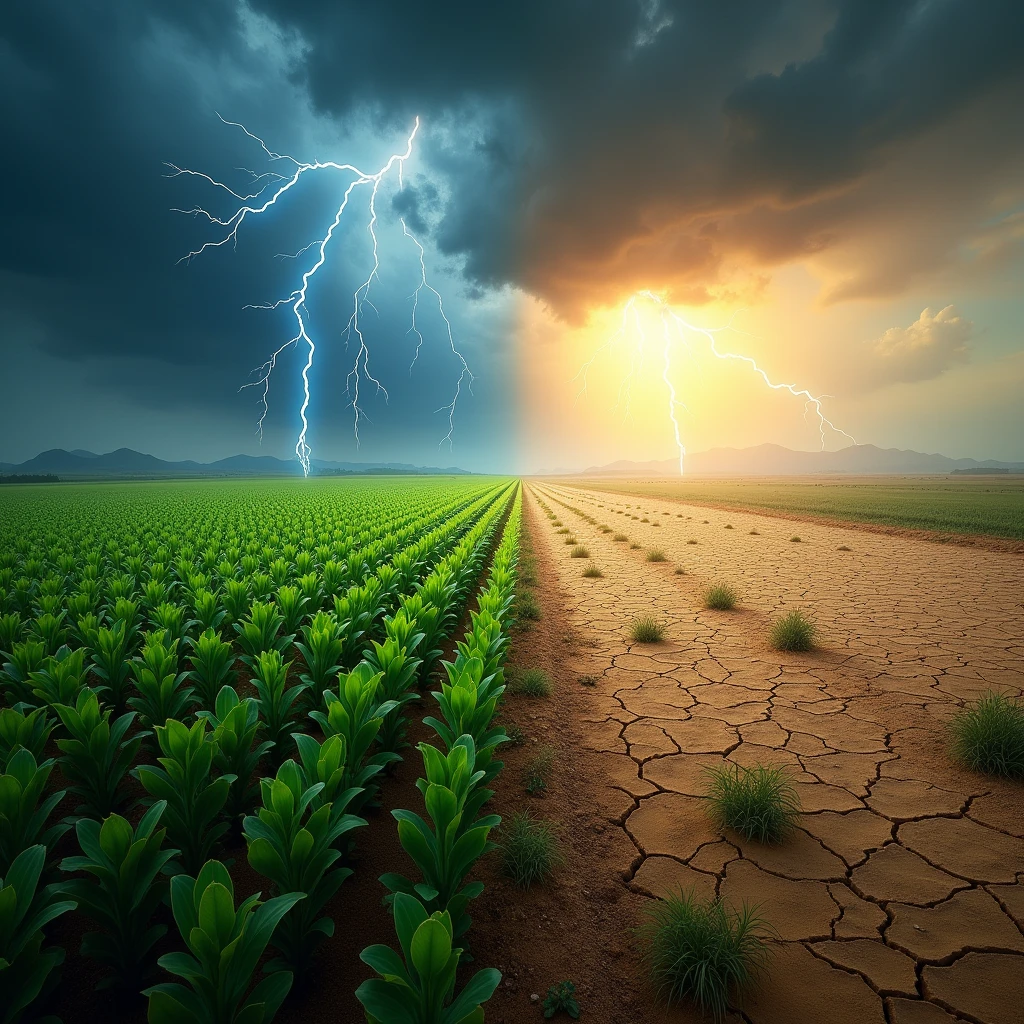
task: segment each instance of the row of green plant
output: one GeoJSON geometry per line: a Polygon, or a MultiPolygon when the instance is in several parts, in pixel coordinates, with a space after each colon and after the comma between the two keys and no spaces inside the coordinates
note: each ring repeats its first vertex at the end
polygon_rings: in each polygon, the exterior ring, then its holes
{"type": "MultiPolygon", "coordinates": [[[[141,744],[155,741],[164,756],[132,771],[147,792],[151,808],[133,836],[124,837],[125,819],[108,812],[103,823],[82,818],[75,829],[86,860],[64,859],[65,870],[99,873],[101,837],[107,835],[107,861],[144,843],[153,854],[137,897],[121,891],[114,902],[133,911],[108,932],[117,936],[116,952],[105,947],[101,932],[83,944],[83,953],[105,959],[119,983],[140,975],[140,967],[159,934],[147,926],[152,908],[161,902],[159,875],[175,871],[191,885],[203,882],[214,845],[253,802],[252,773],[271,746],[294,740],[300,759],[284,761],[275,777],[260,784],[263,808],[243,821],[252,866],[270,879],[279,896],[294,896],[271,930],[288,975],[304,969],[317,942],[334,926],[318,914],[348,872],[337,866],[339,838],[365,822],[351,813],[372,796],[372,778],[396,756],[404,731],[401,708],[414,696],[410,688],[425,659],[409,657],[420,644],[431,661],[476,576],[505,501],[493,504],[415,592],[401,596],[400,606],[385,621],[385,642],[372,641],[363,662],[338,678],[338,692],[326,691],[322,708],[309,714],[324,731],[324,743],[296,731],[296,689],[285,686],[287,672],[275,647],[248,655],[259,697],[241,699],[230,685],[220,688],[213,711],[202,710],[192,727],[170,716],[147,732],[126,736],[135,710],[110,721],[111,709],[102,709],[96,692],[82,685],[76,706],[54,706],[70,738],[58,740],[62,765],[85,802],[79,810],[97,814],[122,800],[120,786],[141,744]],[[178,849],[160,849],[165,834],[178,849]]],[[[53,725],[45,708],[17,708],[0,711],[0,750],[7,764],[0,799],[10,798],[0,814],[0,854],[8,874],[19,855],[38,846],[46,857],[70,823],[46,822],[64,792],[40,800],[54,760],[39,762],[53,725]]],[[[165,985],[151,995],[151,1019],[182,1019],[181,1010],[165,985]]],[[[337,655],[339,640],[335,636],[318,662],[324,668],[337,655]]],[[[127,869],[108,862],[101,869],[123,885],[127,869]]],[[[186,901],[175,901],[172,881],[172,910],[181,929],[186,901]]],[[[223,895],[223,879],[210,877],[201,886],[223,895]]],[[[174,973],[184,964],[172,954],[160,963],[174,973]]],[[[256,905],[244,906],[236,914],[241,927],[256,905]]],[[[87,895],[77,892],[75,901],[89,914],[87,895]]],[[[64,957],[55,950],[46,974],[64,957]]],[[[182,937],[193,948],[191,931],[183,930],[182,937]]],[[[183,975],[196,980],[194,964],[183,975]]],[[[27,994],[27,1006],[43,987],[27,994]]],[[[337,661],[323,671],[338,672],[337,661]]],[[[19,977],[5,972],[0,981],[19,977]]]]}
{"type": "Polygon", "coordinates": [[[454,660],[443,664],[447,678],[433,695],[438,702],[439,716],[426,718],[441,744],[419,743],[425,775],[416,783],[423,796],[426,818],[407,808],[394,811],[401,845],[417,869],[418,879],[395,873],[381,876],[392,910],[400,950],[381,945],[367,947],[360,956],[379,976],[363,983],[356,992],[369,1022],[463,1024],[484,1020],[482,1004],[490,998],[502,977],[494,968],[479,969],[456,995],[456,975],[470,924],[469,903],[483,892],[483,884],[466,880],[477,860],[495,846],[489,837],[501,817],[482,812],[494,793],[489,787],[503,766],[496,756],[499,746],[509,738],[494,721],[505,687],[503,667],[509,640],[507,627],[515,597],[522,497],[518,493],[465,639],[459,642],[454,660]]]}

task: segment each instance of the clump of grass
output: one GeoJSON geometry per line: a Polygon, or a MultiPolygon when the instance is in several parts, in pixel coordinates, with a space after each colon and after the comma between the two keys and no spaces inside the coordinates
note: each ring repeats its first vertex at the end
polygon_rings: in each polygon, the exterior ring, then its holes
{"type": "Polygon", "coordinates": [[[749,535],[757,536],[760,535],[758,530],[754,529],[749,530],[749,535]]]}
{"type": "Polygon", "coordinates": [[[958,711],[949,725],[953,757],[968,769],[988,774],[1020,778],[1024,777],[1024,704],[1005,695],[989,692],[981,697],[977,702],[958,711]]]}
{"type": "Polygon", "coordinates": [[[533,586],[537,584],[538,580],[536,568],[536,558],[531,554],[527,553],[523,553],[520,558],[518,566],[519,580],[522,585],[533,586]]]}
{"type": "Polygon", "coordinates": [[[640,520],[643,523],[650,523],[650,519],[646,517],[645,517],[640,520]]]}
{"type": "Polygon", "coordinates": [[[636,550],[641,548],[640,544],[636,542],[631,542],[630,545],[630,549],[632,550],[636,550]]]}
{"type": "Polygon", "coordinates": [[[597,675],[589,674],[579,675],[578,680],[579,684],[583,686],[592,687],[596,686],[598,679],[597,675]]]}
{"type": "Polygon", "coordinates": [[[649,562],[663,562],[667,560],[665,553],[659,549],[651,549],[647,552],[646,559],[649,562]]]}
{"type": "Polygon", "coordinates": [[[674,574],[679,575],[685,575],[687,570],[681,566],[677,566],[674,571],[674,574]]]}
{"type": "Polygon", "coordinates": [[[529,795],[534,795],[546,789],[552,773],[556,751],[550,746],[544,746],[527,764],[524,771],[524,784],[526,791],[529,795]]]}
{"type": "Polygon", "coordinates": [[[537,668],[531,668],[516,674],[512,681],[513,692],[519,695],[533,697],[547,697],[551,695],[552,685],[550,677],[544,670],[537,668]]]}
{"type": "Polygon", "coordinates": [[[516,595],[514,605],[514,614],[517,620],[538,621],[542,616],[540,605],[534,593],[526,589],[520,589],[516,595]]]}
{"type": "Polygon", "coordinates": [[[661,524],[657,522],[655,522],[651,524],[653,529],[654,528],[660,528],[661,524]]]}
{"type": "Polygon", "coordinates": [[[606,525],[602,524],[599,528],[601,532],[606,534],[612,532],[612,528],[606,525]]]}
{"type": "Polygon", "coordinates": [[[845,545],[841,545],[836,549],[839,551],[847,552],[851,550],[850,546],[845,545]]]}
{"type": "Polygon", "coordinates": [[[776,649],[783,651],[808,651],[813,647],[817,633],[817,627],[798,610],[794,610],[779,619],[772,625],[769,635],[770,644],[776,649]]]}
{"type": "Polygon", "coordinates": [[[727,584],[713,584],[704,591],[703,598],[705,608],[715,610],[733,610],[737,604],[738,596],[735,590],[727,584]]]}
{"type": "Polygon", "coordinates": [[[508,745],[513,747],[523,745],[526,740],[526,735],[520,726],[514,722],[505,727],[505,732],[508,739],[508,745]]]}
{"type": "Polygon", "coordinates": [[[661,641],[664,637],[665,631],[664,623],[652,615],[643,615],[634,619],[630,625],[629,630],[630,637],[634,642],[645,643],[652,643],[661,641]]]}
{"type": "Polygon", "coordinates": [[[686,541],[687,544],[691,545],[695,545],[699,542],[695,539],[691,538],[686,541]]]}
{"type": "Polygon", "coordinates": [[[620,533],[616,533],[613,538],[613,541],[618,542],[624,542],[628,540],[627,534],[620,533]]]}
{"type": "Polygon", "coordinates": [[[708,520],[704,520],[703,519],[702,524],[706,525],[710,524],[708,520]]]}
{"type": "Polygon", "coordinates": [[[583,545],[576,545],[569,555],[573,558],[590,558],[590,551],[583,545]]]}
{"type": "Polygon", "coordinates": [[[570,529],[564,526],[557,530],[556,529],[556,534],[566,534],[570,533],[570,529]]]}
{"type": "Polygon", "coordinates": [[[791,542],[801,542],[801,538],[797,535],[793,535],[790,539],[791,542]]]}
{"type": "Polygon", "coordinates": [[[800,801],[794,786],[784,768],[757,764],[749,768],[734,764],[720,768],[709,767],[704,772],[707,783],[708,815],[719,828],[728,828],[750,839],[761,843],[774,844],[782,842],[792,831],[800,811],[800,801]]]}
{"type": "Polygon", "coordinates": [[[660,991],[670,1004],[688,999],[718,1023],[725,1018],[729,1000],[754,980],[766,967],[769,953],[764,937],[771,931],[756,910],[745,902],[738,911],[730,909],[717,897],[701,901],[693,889],[654,902],[646,912],[647,919],[639,931],[646,962],[660,991]]]}
{"type": "Polygon", "coordinates": [[[730,524],[725,524],[724,529],[732,530],[734,527],[730,524]]]}
{"type": "Polygon", "coordinates": [[[554,824],[548,820],[538,819],[525,812],[515,812],[503,830],[504,834],[501,846],[504,871],[516,885],[524,888],[547,879],[562,861],[554,824]]]}
{"type": "Polygon", "coordinates": [[[586,578],[600,578],[604,576],[603,571],[594,563],[592,562],[587,565],[582,574],[586,578]]]}
{"type": "Polygon", "coordinates": [[[576,545],[578,542],[574,534],[569,534],[564,537],[564,543],[567,545],[576,545]]]}

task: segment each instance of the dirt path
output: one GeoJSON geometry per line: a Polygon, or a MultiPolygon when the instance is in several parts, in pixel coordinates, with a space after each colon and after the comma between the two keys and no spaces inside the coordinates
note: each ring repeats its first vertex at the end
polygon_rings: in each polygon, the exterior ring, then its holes
{"type": "MultiPolygon", "coordinates": [[[[832,1024],[935,1024],[956,1020],[1003,1024],[1024,1018],[1024,787],[957,771],[945,755],[944,724],[958,705],[991,687],[1019,695],[1024,684],[1024,564],[1017,555],[948,547],[831,526],[799,524],[800,543],[792,542],[793,524],[750,514],[544,484],[528,487],[530,505],[540,497],[571,529],[606,575],[588,580],[553,526],[539,516],[534,542],[569,598],[569,622],[580,643],[565,672],[593,673],[598,683],[565,709],[579,718],[579,743],[590,766],[579,796],[622,832],[627,844],[606,841],[588,868],[600,879],[613,877],[629,896],[653,896],[680,885],[758,903],[780,934],[770,977],[745,1001],[740,1017],[752,1024],[828,1021],[832,1024]],[[804,810],[797,836],[774,850],[715,833],[702,814],[700,769],[721,762],[788,764],[796,776],[804,810]],[[821,629],[820,651],[785,656],[770,649],[765,638],[772,617],[794,606],[810,611],[821,629]],[[625,631],[635,615],[652,611],[667,623],[667,639],[658,645],[631,644],[625,631]],[[742,597],[736,612],[701,611],[700,592],[712,580],[731,583],[742,597]],[[613,539],[578,513],[627,534],[640,548],[613,539]],[[663,549],[667,562],[647,563],[646,550],[663,549]]],[[[631,899],[600,926],[624,931],[637,915],[631,899]]],[[[676,1020],[644,1005],[609,1020],[676,1020]]],[[[630,939],[624,957],[638,970],[630,939]]]]}

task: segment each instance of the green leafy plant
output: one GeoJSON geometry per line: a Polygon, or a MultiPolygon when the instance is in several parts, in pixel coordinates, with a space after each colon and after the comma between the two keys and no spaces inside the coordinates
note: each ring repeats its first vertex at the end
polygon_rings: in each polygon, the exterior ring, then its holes
{"type": "Polygon", "coordinates": [[[61,899],[57,886],[38,887],[47,856],[45,845],[34,845],[20,852],[7,867],[0,881],[0,1024],[14,1024],[25,1019],[25,1014],[43,991],[53,984],[52,971],[64,961],[65,951],[59,948],[43,948],[44,926],[76,906],[75,902],[61,899]]]}
{"type": "Polygon", "coordinates": [[[793,610],[773,623],[769,633],[769,641],[775,649],[783,651],[794,651],[798,652],[810,650],[814,645],[817,633],[817,629],[814,623],[807,618],[799,610],[793,610]]]}
{"type": "Polygon", "coordinates": [[[112,973],[99,982],[100,989],[116,983],[134,989],[149,972],[151,948],[166,931],[166,926],[152,923],[152,917],[167,893],[167,882],[161,875],[176,851],[162,848],[167,830],[157,827],[167,803],[158,800],[146,812],[135,829],[121,816],[113,813],[102,822],[86,818],[76,823],[76,833],[82,856],[65,857],[60,866],[63,872],[84,872],[93,878],[73,878],[64,883],[62,890],[77,902],[79,910],[101,927],[101,931],[87,933],[82,940],[81,953],[112,969],[112,973]]]}
{"type": "Polygon", "coordinates": [[[6,872],[20,853],[32,846],[42,844],[48,851],[52,851],[58,840],[70,827],[70,823],[60,822],[47,827],[47,819],[66,794],[63,790],[44,795],[49,777],[55,762],[52,758],[38,763],[31,751],[22,747],[12,754],[0,779],[0,872],[6,872]]]}
{"type": "Polygon", "coordinates": [[[326,737],[339,736],[344,746],[344,765],[343,788],[356,788],[363,791],[355,800],[356,809],[372,797],[371,780],[388,764],[400,758],[395,752],[383,751],[370,757],[369,752],[383,724],[385,718],[394,706],[393,702],[381,701],[380,690],[381,673],[373,671],[364,661],[349,673],[341,673],[338,678],[338,692],[325,691],[326,712],[316,711],[309,714],[321,727],[326,737]]]}
{"type": "Polygon", "coordinates": [[[216,593],[202,587],[194,592],[192,602],[194,620],[203,632],[210,630],[217,630],[228,613],[223,609],[216,593]]]}
{"type": "Polygon", "coordinates": [[[310,624],[302,627],[303,641],[295,644],[305,663],[306,671],[300,674],[300,679],[307,684],[314,694],[320,694],[341,669],[340,659],[344,645],[340,637],[340,627],[332,614],[325,612],[318,612],[313,618],[310,624]]]}
{"type": "Polygon", "coordinates": [[[744,903],[738,911],[731,910],[718,897],[701,902],[692,889],[654,902],[639,933],[645,949],[644,958],[660,991],[670,1004],[688,999],[719,1023],[725,1018],[730,998],[739,995],[767,966],[768,950],[763,938],[768,929],[755,910],[744,903]]]}
{"type": "Polygon", "coordinates": [[[306,607],[309,601],[298,587],[291,585],[281,585],[275,597],[275,602],[282,617],[284,630],[294,638],[306,613],[306,607]]]}
{"type": "Polygon", "coordinates": [[[708,767],[704,772],[707,783],[708,814],[718,827],[727,827],[750,839],[763,843],[774,844],[781,842],[791,833],[800,812],[800,803],[796,790],[785,769],[775,766],[756,765],[749,767],[732,764],[720,768],[708,767]]]}
{"type": "Polygon", "coordinates": [[[185,1020],[208,1024],[269,1024],[292,986],[292,974],[286,971],[274,971],[250,989],[251,979],[280,919],[304,896],[300,893],[289,893],[261,903],[258,894],[245,900],[235,909],[233,884],[225,867],[218,861],[207,861],[195,879],[182,873],[171,880],[171,906],[177,928],[190,953],[167,953],[157,961],[163,969],[186,980],[188,986],[173,982],[156,985],[142,992],[149,1000],[148,1021],[152,1024],[182,1024],[185,1020]]]}
{"type": "MultiPolygon", "coordinates": [[[[384,699],[395,704],[385,717],[378,740],[384,750],[397,751],[404,746],[406,720],[401,712],[406,705],[417,697],[414,685],[421,662],[413,653],[423,637],[423,633],[412,633],[409,629],[401,640],[394,636],[388,636],[383,644],[373,640],[364,660],[373,671],[381,675],[381,692],[384,699]]],[[[404,612],[400,611],[399,616],[405,621],[404,612]]]]}
{"type": "Polygon", "coordinates": [[[659,642],[664,639],[665,631],[665,623],[653,615],[647,614],[635,618],[629,626],[629,636],[634,642],[643,643],[652,643],[659,642]]]}
{"type": "Polygon", "coordinates": [[[125,711],[128,694],[131,671],[128,656],[130,638],[124,620],[118,620],[109,628],[102,627],[98,629],[92,655],[91,672],[101,682],[96,688],[118,713],[125,711]]]}
{"type": "Polygon", "coordinates": [[[155,732],[158,744],[164,756],[158,759],[160,766],[142,765],[133,772],[152,799],[151,803],[163,800],[168,804],[163,820],[172,844],[179,849],[182,866],[186,872],[194,870],[206,860],[215,844],[228,828],[228,822],[214,823],[226,803],[234,776],[227,774],[211,780],[211,772],[217,744],[207,733],[207,721],[199,718],[191,728],[171,718],[164,726],[157,726],[155,732]]]}
{"type": "Polygon", "coordinates": [[[59,760],[60,771],[70,784],[70,791],[82,800],[74,813],[101,819],[124,804],[122,784],[137,755],[145,733],[126,738],[126,734],[135,717],[135,712],[128,712],[111,722],[111,710],[101,711],[97,695],[88,688],[82,688],[75,705],[55,704],[54,708],[69,736],[56,742],[63,755],[59,760]]]}
{"type": "Polygon", "coordinates": [[[485,774],[476,767],[476,752],[471,736],[462,735],[446,756],[426,742],[419,744],[426,776],[417,781],[430,823],[412,811],[404,809],[393,810],[402,847],[419,869],[423,882],[415,883],[403,875],[391,873],[381,876],[382,883],[392,892],[416,895],[429,910],[446,910],[452,918],[455,937],[462,935],[471,923],[465,907],[483,891],[483,883],[464,884],[466,877],[478,858],[495,847],[488,839],[489,833],[502,820],[496,815],[477,817],[483,805],[493,794],[482,786],[485,774]]]}
{"type": "Polygon", "coordinates": [[[738,601],[738,597],[735,590],[727,584],[713,584],[704,591],[703,598],[704,607],[708,609],[728,611],[734,609],[738,601]]]}
{"type": "Polygon", "coordinates": [[[989,692],[973,703],[957,711],[949,725],[954,759],[970,770],[1015,778],[1024,778],[1024,704],[1006,695],[989,692]]]}
{"type": "Polygon", "coordinates": [[[233,683],[235,658],[231,645],[223,640],[213,627],[205,630],[197,639],[187,638],[187,642],[193,650],[188,659],[192,667],[188,674],[200,703],[203,708],[209,711],[214,709],[218,695],[223,687],[233,683]]]}
{"type": "Polygon", "coordinates": [[[553,985],[549,988],[543,1004],[544,1012],[544,1017],[548,1019],[553,1017],[558,1013],[563,1012],[573,1019],[578,1019],[581,1011],[579,1004],[575,996],[576,988],[573,982],[567,980],[553,985]]]}
{"type": "Polygon", "coordinates": [[[367,822],[353,814],[333,815],[330,802],[312,810],[312,801],[325,787],[320,781],[307,786],[303,770],[290,758],[282,764],[275,778],[261,780],[262,805],[256,816],[246,816],[243,827],[248,844],[248,862],[253,869],[271,881],[277,894],[304,893],[306,898],[287,913],[274,933],[273,944],[281,954],[281,960],[272,962],[271,967],[288,966],[300,979],[308,966],[317,945],[334,933],[334,921],[328,917],[317,917],[352,870],[337,864],[342,854],[335,846],[341,836],[367,822]]]}
{"type": "Polygon", "coordinates": [[[85,673],[85,651],[83,647],[73,651],[64,645],[38,669],[30,674],[29,681],[36,701],[43,704],[74,703],[83,685],[85,673]]]}
{"type": "Polygon", "coordinates": [[[252,682],[258,694],[257,702],[260,715],[264,723],[268,740],[275,746],[275,752],[283,752],[286,740],[298,727],[296,716],[298,712],[297,702],[304,691],[308,688],[308,684],[301,681],[292,686],[288,686],[288,674],[293,662],[284,662],[278,650],[270,649],[260,653],[254,661],[252,682]]]}
{"type": "Polygon", "coordinates": [[[368,1024],[482,1024],[482,1004],[490,998],[501,980],[500,972],[491,968],[477,971],[458,995],[454,994],[457,969],[463,950],[453,946],[453,926],[449,915],[443,911],[430,914],[415,896],[398,893],[393,904],[393,917],[402,955],[383,945],[370,946],[363,950],[360,957],[381,977],[364,981],[355,993],[365,1010],[368,1024]]]}
{"type": "Polygon", "coordinates": [[[517,812],[512,815],[508,824],[503,827],[500,846],[504,871],[517,885],[525,888],[537,882],[544,882],[562,861],[556,830],[553,822],[536,818],[525,812],[517,812]]]}
{"type": "Polygon", "coordinates": [[[244,652],[241,660],[255,671],[260,655],[269,651],[284,652],[293,640],[295,635],[281,634],[284,618],[273,603],[256,601],[250,606],[248,619],[234,624],[234,628],[238,634],[238,642],[244,652]]]}
{"type": "Polygon", "coordinates": [[[232,687],[225,685],[218,694],[214,712],[199,710],[196,717],[205,718],[212,726],[212,739],[215,745],[214,763],[220,774],[234,776],[223,811],[232,823],[238,822],[241,816],[253,808],[256,797],[256,786],[251,781],[261,758],[268,754],[274,744],[269,740],[255,746],[257,735],[261,727],[258,702],[252,698],[240,699],[232,687]]]}
{"type": "Polygon", "coordinates": [[[191,687],[184,685],[188,673],[178,672],[177,640],[172,641],[168,647],[155,635],[150,635],[139,657],[130,663],[138,693],[126,702],[138,713],[142,722],[149,728],[161,726],[169,719],[181,719],[193,702],[191,687]]]}
{"type": "Polygon", "coordinates": [[[13,754],[19,749],[24,748],[29,750],[38,761],[43,755],[48,738],[55,724],[55,720],[49,717],[45,707],[25,712],[17,708],[0,708],[0,770],[4,769],[13,754]]]}

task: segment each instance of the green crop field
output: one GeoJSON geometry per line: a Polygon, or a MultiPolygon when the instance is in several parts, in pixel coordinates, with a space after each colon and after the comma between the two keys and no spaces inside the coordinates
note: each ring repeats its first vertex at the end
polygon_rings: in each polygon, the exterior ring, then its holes
{"type": "Polygon", "coordinates": [[[598,490],[612,490],[701,503],[785,512],[794,514],[944,532],[1024,539],[1024,478],[985,477],[961,480],[945,477],[902,477],[898,478],[829,478],[820,480],[740,479],[623,480],[589,479],[585,485],[598,490]]]}
{"type": "MultiPolygon", "coordinates": [[[[519,484],[506,478],[419,478],[8,486],[0,496],[0,878],[6,908],[0,1000],[12,1021],[42,995],[68,1019],[93,1019],[105,1012],[97,981],[133,997],[116,1015],[128,1021],[271,1020],[296,981],[311,989],[314,964],[335,936],[334,922],[367,913],[349,904],[345,882],[363,829],[395,829],[391,815],[361,816],[387,798],[389,766],[408,757],[426,773],[395,813],[404,862],[356,865],[373,879],[368,900],[393,906],[398,939],[346,959],[333,950],[329,971],[352,991],[371,965],[381,976],[361,983],[354,996],[378,1019],[397,997],[394,965],[426,943],[450,951],[428,963],[408,961],[421,987],[399,993],[417,1020],[437,1019],[437,999],[450,997],[472,900],[484,886],[467,880],[499,819],[481,812],[501,763],[493,755],[506,736],[493,721],[501,694],[517,562],[522,502],[519,484]],[[424,742],[413,748],[405,738],[413,716],[424,742]],[[266,950],[274,952],[255,988],[252,977],[266,950]],[[19,941],[10,916],[28,915],[19,941]],[[53,988],[60,961],[68,984],[53,988]]],[[[490,997],[501,975],[485,968],[463,990],[467,1014],[490,997]]]]}

